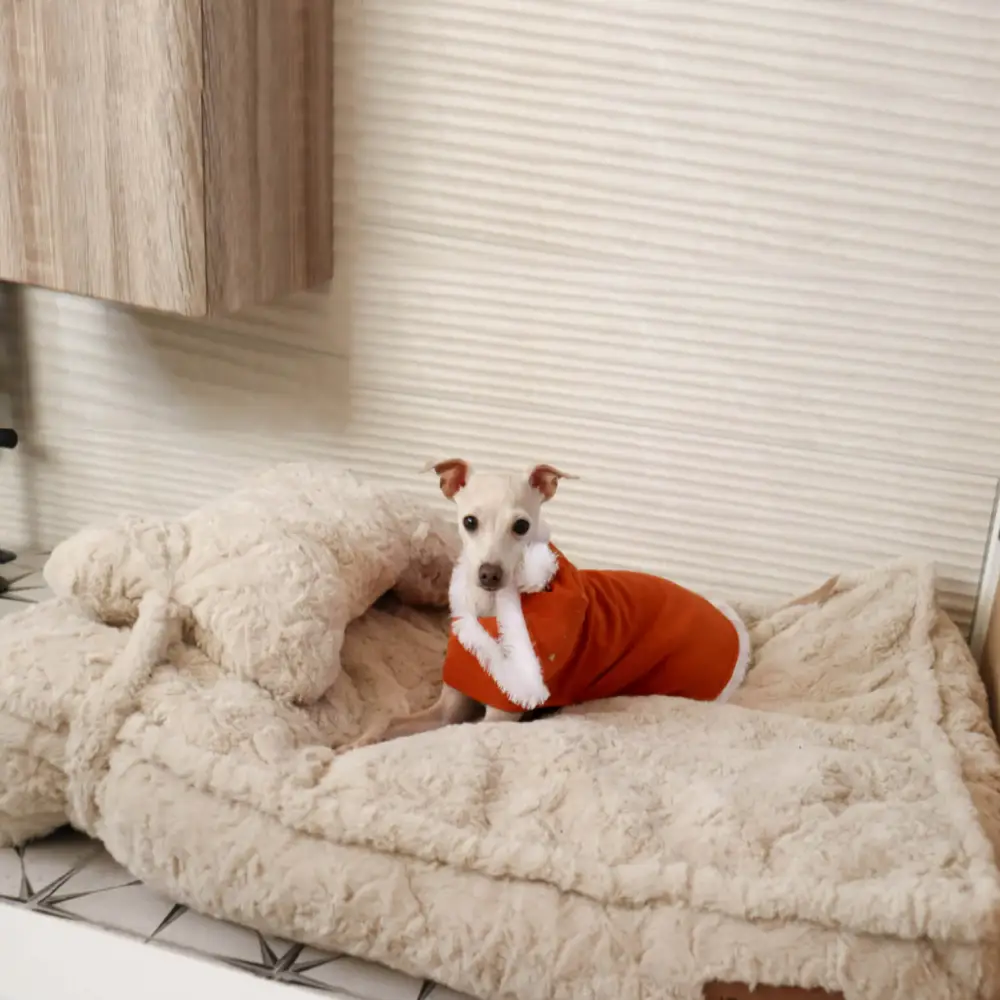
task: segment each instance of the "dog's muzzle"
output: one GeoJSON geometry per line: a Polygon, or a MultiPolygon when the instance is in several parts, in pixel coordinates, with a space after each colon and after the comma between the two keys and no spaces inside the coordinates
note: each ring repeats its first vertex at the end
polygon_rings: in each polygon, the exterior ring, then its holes
{"type": "Polygon", "coordinates": [[[479,566],[477,575],[479,586],[483,589],[491,592],[498,590],[502,586],[504,573],[502,566],[496,563],[483,563],[479,566]]]}

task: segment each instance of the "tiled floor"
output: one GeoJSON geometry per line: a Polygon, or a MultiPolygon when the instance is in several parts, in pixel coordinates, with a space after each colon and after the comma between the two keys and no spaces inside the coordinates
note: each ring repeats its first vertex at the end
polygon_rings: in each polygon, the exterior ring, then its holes
{"type": "MultiPolygon", "coordinates": [[[[58,918],[80,920],[128,934],[147,942],[192,951],[266,978],[356,1000],[466,1000],[447,988],[414,979],[382,967],[342,955],[325,953],[195,913],[148,888],[114,861],[99,844],[75,832],[68,830],[18,849],[0,849],[0,904],[20,906],[58,918]]],[[[17,562],[0,567],[0,572],[10,583],[10,589],[0,597],[0,616],[50,596],[40,572],[45,557],[20,557],[17,562]]]]}

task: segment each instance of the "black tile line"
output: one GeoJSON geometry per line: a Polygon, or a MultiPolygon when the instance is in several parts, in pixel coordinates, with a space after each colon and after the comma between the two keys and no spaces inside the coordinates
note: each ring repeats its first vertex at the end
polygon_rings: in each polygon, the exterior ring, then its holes
{"type": "Polygon", "coordinates": [[[157,935],[188,911],[188,907],[183,904],[174,904],[168,913],[160,923],[145,939],[147,942],[155,939],[157,935]]]}
{"type": "Polygon", "coordinates": [[[310,971],[320,966],[343,959],[344,954],[332,953],[321,958],[315,959],[309,959],[292,967],[290,971],[294,973],[298,973],[310,971]]]}
{"type": "Polygon", "coordinates": [[[425,980],[418,995],[417,1000],[427,1000],[429,998],[436,988],[437,984],[429,980],[425,980]]]}
{"type": "Polygon", "coordinates": [[[57,896],[50,894],[45,900],[46,903],[57,906],[66,902],[75,900],[81,898],[100,894],[123,888],[132,887],[144,884],[138,879],[132,879],[131,881],[111,886],[106,886],[94,889],[65,894],[57,896]]]}
{"type": "MultiPolygon", "coordinates": [[[[229,956],[210,953],[201,953],[202,957],[209,958],[220,963],[252,974],[259,978],[272,979],[273,970],[271,967],[254,962],[229,956]]],[[[190,949],[185,949],[185,953],[191,954],[190,949]]]]}
{"type": "MultiPolygon", "coordinates": [[[[21,605],[36,605],[43,602],[42,601],[16,596],[17,595],[9,590],[3,597],[4,601],[21,605]]],[[[42,589],[40,588],[29,588],[32,589],[42,589]]]]}
{"type": "Polygon", "coordinates": [[[71,870],[60,876],[55,880],[36,892],[32,890],[26,871],[24,875],[24,881],[28,889],[28,893],[25,899],[25,903],[30,906],[46,901],[51,894],[70,879],[75,872],[71,870]]]}
{"type": "Polygon", "coordinates": [[[299,976],[291,972],[274,969],[246,960],[216,955],[210,957],[230,967],[270,980],[311,989],[316,992],[333,994],[337,997],[347,997],[351,1000],[377,1000],[372,997],[365,997],[341,986],[333,986],[299,976]]]}
{"type": "MultiPolygon", "coordinates": [[[[85,918],[67,911],[62,911],[50,906],[45,902],[41,901],[29,909],[33,912],[65,920],[80,921],[90,923],[85,918]]],[[[16,899],[12,897],[0,896],[0,905],[10,905],[26,907],[27,905],[24,900],[16,899]]]]}
{"type": "Polygon", "coordinates": [[[303,950],[305,946],[301,944],[293,944],[284,954],[277,963],[275,967],[275,976],[290,969],[303,950]]]}
{"type": "MultiPolygon", "coordinates": [[[[351,1000],[376,1000],[376,998],[363,996],[341,986],[333,986],[295,974],[294,971],[272,968],[248,961],[215,954],[197,953],[190,949],[167,942],[155,942],[158,947],[165,947],[169,950],[188,955],[199,954],[203,957],[263,978],[306,988],[318,993],[331,994],[351,1000]]],[[[37,912],[58,919],[78,922],[114,933],[121,933],[133,938],[137,936],[135,931],[90,920],[80,915],[58,909],[43,902],[37,907],[37,912]]],[[[168,915],[151,935],[144,939],[138,934],[138,940],[154,941],[154,936],[188,910],[183,904],[176,904],[168,915]]],[[[331,959],[325,959],[314,963],[305,963],[310,969],[327,963],[331,959]]],[[[296,945],[288,951],[297,955],[303,946],[296,945]]]]}
{"type": "Polygon", "coordinates": [[[279,977],[280,982],[308,987],[323,992],[332,993],[338,996],[345,996],[354,1000],[377,1000],[370,996],[366,997],[340,985],[332,986],[304,976],[298,975],[293,972],[288,972],[279,977]]]}
{"type": "Polygon", "coordinates": [[[95,926],[102,927],[102,925],[94,924],[86,918],[78,914],[75,914],[68,911],[63,911],[51,906],[46,902],[41,902],[32,911],[59,919],[71,921],[77,921],[95,926]]]}
{"type": "MultiPolygon", "coordinates": [[[[228,956],[201,950],[170,941],[158,940],[151,935],[147,937],[139,937],[139,940],[155,949],[202,960],[206,962],[224,964],[266,978],[270,975],[271,970],[253,962],[228,956]]],[[[126,935],[135,939],[137,933],[124,929],[103,925],[106,929],[126,935]]]]}
{"type": "Polygon", "coordinates": [[[19,861],[21,876],[19,888],[19,901],[24,902],[28,899],[31,893],[31,887],[24,864],[24,845],[14,848],[19,861]]]}
{"type": "MultiPolygon", "coordinates": [[[[12,571],[10,567],[11,564],[7,564],[4,574],[10,584],[19,583],[35,574],[41,575],[41,571],[29,568],[21,567],[17,567],[12,571]]],[[[16,588],[11,587],[12,590],[16,588]]]]}
{"type": "Polygon", "coordinates": [[[29,906],[43,902],[72,877],[86,867],[100,851],[96,844],[91,851],[75,863],[70,869],[54,880],[36,891],[31,888],[23,858],[22,865],[24,880],[29,890],[25,900],[29,906]]]}
{"type": "Polygon", "coordinates": [[[36,907],[49,901],[49,897],[53,895],[58,888],[64,885],[75,875],[85,867],[90,859],[86,859],[74,865],[71,869],[38,890],[32,890],[26,870],[24,874],[24,880],[27,884],[29,892],[24,901],[26,906],[36,907]]]}
{"type": "Polygon", "coordinates": [[[261,933],[255,931],[261,952],[262,958],[262,964],[266,965],[269,969],[274,969],[278,963],[278,958],[261,933]]]}

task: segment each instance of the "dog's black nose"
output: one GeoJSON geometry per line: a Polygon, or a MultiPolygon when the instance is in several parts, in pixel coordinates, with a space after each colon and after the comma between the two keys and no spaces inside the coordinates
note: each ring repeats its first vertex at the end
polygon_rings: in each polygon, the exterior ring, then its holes
{"type": "Polygon", "coordinates": [[[503,569],[498,563],[482,563],[478,570],[478,580],[481,587],[486,590],[491,591],[497,590],[501,586],[503,579],[503,569]]]}

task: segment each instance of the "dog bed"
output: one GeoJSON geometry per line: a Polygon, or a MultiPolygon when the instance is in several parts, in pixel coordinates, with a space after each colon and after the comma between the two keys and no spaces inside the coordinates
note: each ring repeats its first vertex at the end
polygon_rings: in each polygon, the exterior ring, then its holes
{"type": "Polygon", "coordinates": [[[179,521],[131,520],[81,533],[57,548],[45,571],[56,598],[0,622],[0,841],[13,844],[70,822],[98,839],[137,876],[191,907],[323,948],[336,948],[492,1000],[693,1000],[762,985],[827,990],[853,1000],[993,1000],[1000,990],[1000,872],[1000,752],[989,728],[983,687],[959,632],[936,607],[931,570],[907,565],[843,576],[822,603],[738,607],[751,628],[755,664],[738,696],[724,706],[665,699],[610,700],[529,724],[470,724],[339,755],[333,750],[382,717],[421,707],[434,698],[448,625],[442,606],[457,542],[449,522],[405,492],[374,489],[328,466],[289,466],[179,521]]]}

